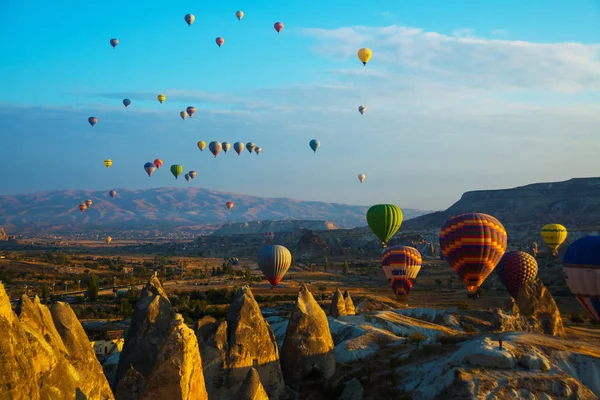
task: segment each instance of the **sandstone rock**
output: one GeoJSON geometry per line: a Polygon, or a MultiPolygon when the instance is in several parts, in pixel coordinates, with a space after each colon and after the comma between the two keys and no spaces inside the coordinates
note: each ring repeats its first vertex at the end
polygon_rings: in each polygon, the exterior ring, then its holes
{"type": "Polygon", "coordinates": [[[363,388],[359,380],[353,377],[353,379],[345,383],[343,392],[340,400],[363,400],[363,388]]]}
{"type": "Polygon", "coordinates": [[[230,307],[227,312],[227,355],[225,365],[227,372],[227,386],[233,391],[237,390],[246,377],[250,367],[256,368],[260,376],[260,380],[269,396],[275,399],[279,397],[285,386],[281,369],[277,344],[272,330],[263,317],[259,307],[250,289],[246,287],[240,290],[233,299],[230,307]]]}
{"type": "Polygon", "coordinates": [[[286,383],[292,387],[297,388],[308,379],[329,379],[335,372],[335,361],[333,340],[329,328],[327,317],[325,313],[306,286],[302,285],[295,305],[291,314],[282,348],[281,362],[284,375],[286,379],[286,383]]]}
{"type": "Polygon", "coordinates": [[[198,340],[202,340],[206,341],[208,337],[216,331],[219,323],[214,317],[206,315],[202,319],[198,320],[194,326],[194,330],[198,339],[198,340]]]}
{"type": "Polygon", "coordinates": [[[533,347],[528,353],[520,354],[518,362],[522,365],[527,369],[531,371],[541,371],[545,372],[551,370],[551,365],[549,360],[542,353],[538,351],[533,347]]]}
{"type": "Polygon", "coordinates": [[[329,311],[329,315],[337,319],[339,316],[343,316],[347,315],[346,307],[345,305],[345,301],[341,292],[338,288],[334,293],[332,300],[329,311]]]}
{"type": "Polygon", "coordinates": [[[312,231],[306,231],[299,240],[296,246],[295,256],[298,260],[302,260],[311,259],[317,257],[321,258],[325,256],[328,252],[328,246],[324,239],[314,232],[312,231]]]}
{"type": "MultiPolygon", "coordinates": [[[[227,354],[227,322],[222,322],[217,326],[215,331],[209,334],[203,339],[198,338],[200,351],[202,358],[203,371],[205,379],[208,394],[210,399],[218,399],[224,396],[226,399],[230,392],[227,388],[223,389],[225,381],[225,361],[227,354]]],[[[201,328],[197,330],[197,335],[199,330],[201,334],[207,333],[201,328]]],[[[200,326],[207,326],[198,321],[200,326]]]]}
{"type": "Polygon", "coordinates": [[[3,228],[0,228],[0,241],[6,241],[8,240],[8,236],[3,228]]]}
{"type": "Polygon", "coordinates": [[[208,399],[203,376],[201,359],[197,339],[193,331],[184,324],[181,316],[175,313],[156,275],[154,275],[143,290],[136,306],[120,357],[114,384],[116,397],[120,399],[144,399],[151,400],[165,398],[174,399],[208,399]]]}
{"type": "Polygon", "coordinates": [[[346,315],[356,315],[356,310],[352,299],[349,292],[346,290],[343,295],[345,302],[346,315]]]}
{"type": "Polygon", "coordinates": [[[258,371],[254,368],[250,368],[246,377],[244,381],[234,397],[234,400],[270,400],[262,385],[258,371]]]}
{"type": "Polygon", "coordinates": [[[499,331],[519,331],[536,332],[564,338],[566,337],[560,313],[556,304],[551,294],[540,280],[537,279],[522,286],[520,290],[516,301],[513,300],[513,308],[512,315],[504,313],[500,310],[494,310],[494,316],[491,329],[499,331]]]}

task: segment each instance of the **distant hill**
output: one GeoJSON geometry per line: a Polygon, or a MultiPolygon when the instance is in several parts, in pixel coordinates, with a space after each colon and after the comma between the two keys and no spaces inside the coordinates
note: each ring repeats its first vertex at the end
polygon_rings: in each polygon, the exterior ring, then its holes
{"type": "Polygon", "coordinates": [[[252,221],[240,223],[229,223],[225,224],[219,229],[211,234],[214,236],[228,236],[244,234],[250,234],[270,232],[276,233],[283,232],[291,232],[296,229],[303,229],[315,231],[320,231],[335,230],[339,229],[333,222],[329,221],[292,220],[268,220],[264,221],[252,221]]]}
{"type": "Polygon", "coordinates": [[[563,182],[543,183],[537,183],[510,189],[472,191],[464,193],[460,200],[444,211],[436,212],[418,217],[403,223],[402,230],[439,230],[446,220],[452,216],[470,212],[480,212],[489,214],[499,219],[509,231],[537,231],[546,223],[561,223],[571,230],[599,229],[600,225],[600,178],[574,178],[563,182]]]}
{"type": "MultiPolygon", "coordinates": [[[[286,198],[268,198],[221,192],[198,188],[165,188],[138,190],[117,189],[117,197],[111,199],[107,191],[64,190],[11,196],[0,196],[0,227],[6,228],[9,233],[46,232],[68,234],[106,229],[127,231],[181,229],[206,233],[218,229],[223,223],[268,220],[328,220],[341,229],[366,225],[365,214],[368,207],[311,201],[302,201],[286,198]],[[81,215],[77,205],[89,198],[94,204],[81,215]],[[225,202],[232,200],[236,204],[230,212],[226,209],[225,202]]],[[[405,220],[422,214],[428,211],[404,209],[405,220]]]]}

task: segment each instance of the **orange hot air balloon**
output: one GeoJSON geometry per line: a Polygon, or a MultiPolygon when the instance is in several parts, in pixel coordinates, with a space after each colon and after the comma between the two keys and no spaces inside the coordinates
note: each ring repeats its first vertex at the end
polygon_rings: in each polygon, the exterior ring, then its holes
{"type": "Polygon", "coordinates": [[[279,33],[283,30],[284,26],[284,24],[280,22],[276,22],[274,25],[274,29],[279,33]]]}
{"type": "Polygon", "coordinates": [[[160,169],[161,165],[162,167],[163,161],[160,159],[158,158],[153,161],[155,162],[153,162],[156,168],[156,169],[160,169]]]}
{"type": "Polygon", "coordinates": [[[91,199],[89,199],[85,201],[86,206],[89,208],[93,203],[91,199]]]}
{"type": "Polygon", "coordinates": [[[215,40],[215,41],[219,48],[224,44],[224,39],[221,37],[217,37],[215,40]]]}
{"type": "Polygon", "coordinates": [[[81,203],[79,206],[79,208],[82,213],[87,209],[87,205],[85,203],[81,203]]]}
{"type": "Polygon", "coordinates": [[[226,201],[226,207],[229,209],[227,210],[231,210],[233,208],[234,204],[232,201],[228,201],[227,203],[226,201]]]}

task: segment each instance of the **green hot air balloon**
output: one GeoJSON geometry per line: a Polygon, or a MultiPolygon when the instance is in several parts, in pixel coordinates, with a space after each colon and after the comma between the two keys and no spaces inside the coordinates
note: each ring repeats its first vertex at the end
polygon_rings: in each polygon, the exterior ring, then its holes
{"type": "Polygon", "coordinates": [[[371,229],[380,240],[382,243],[383,248],[385,248],[388,240],[397,232],[401,225],[403,217],[401,209],[395,205],[389,204],[380,204],[370,207],[366,216],[368,224],[371,229]]]}
{"type": "Polygon", "coordinates": [[[170,168],[170,170],[173,175],[176,179],[183,173],[183,167],[180,165],[172,165],[170,168]]]}

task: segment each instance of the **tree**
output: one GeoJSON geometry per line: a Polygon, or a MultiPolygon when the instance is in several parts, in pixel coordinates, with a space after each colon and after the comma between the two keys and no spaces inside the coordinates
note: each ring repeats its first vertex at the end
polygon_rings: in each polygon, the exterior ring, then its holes
{"type": "Polygon", "coordinates": [[[252,276],[252,275],[251,271],[249,267],[246,267],[245,272],[245,279],[247,282],[251,282],[252,276]]]}
{"type": "Polygon", "coordinates": [[[41,296],[44,303],[47,303],[49,298],[50,294],[49,288],[47,283],[43,283],[42,287],[42,291],[41,296]]]}
{"type": "Polygon", "coordinates": [[[345,274],[349,274],[350,270],[349,272],[349,265],[347,261],[344,261],[343,269],[343,273],[345,274]]]}
{"type": "Polygon", "coordinates": [[[46,266],[44,265],[42,265],[42,272],[41,279],[45,280],[47,278],[46,273],[46,266]]]}
{"type": "Polygon", "coordinates": [[[88,278],[88,281],[87,294],[91,301],[97,301],[98,297],[99,287],[99,281],[98,277],[94,274],[90,274],[88,278]]]}
{"type": "Polygon", "coordinates": [[[328,270],[328,257],[326,254],[324,262],[324,271],[327,272],[328,270]]]}

